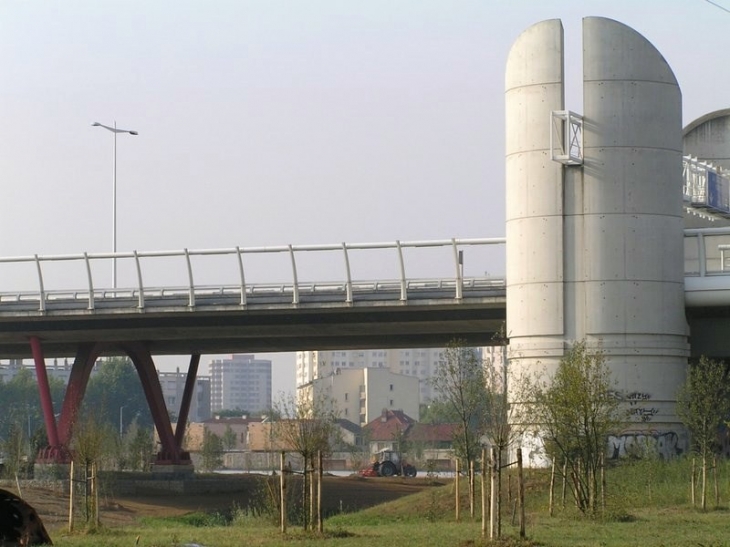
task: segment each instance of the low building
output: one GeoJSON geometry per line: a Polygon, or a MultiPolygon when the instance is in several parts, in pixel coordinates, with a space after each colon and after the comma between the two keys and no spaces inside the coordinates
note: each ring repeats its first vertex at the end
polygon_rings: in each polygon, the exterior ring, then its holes
{"type": "Polygon", "coordinates": [[[236,418],[217,418],[209,419],[199,423],[190,423],[186,432],[185,439],[185,446],[188,451],[200,451],[202,447],[205,431],[212,433],[224,440],[230,439],[232,443],[224,446],[224,450],[231,450],[240,451],[249,449],[249,424],[261,422],[261,418],[249,418],[244,416],[236,418]]]}
{"type": "Polygon", "coordinates": [[[443,470],[450,469],[454,457],[453,452],[453,438],[458,424],[431,424],[419,423],[401,411],[390,411],[384,410],[380,416],[363,427],[363,438],[367,441],[371,457],[383,450],[392,450],[398,452],[406,452],[405,456],[411,462],[417,463],[420,471],[430,468],[434,470],[443,470]]]}

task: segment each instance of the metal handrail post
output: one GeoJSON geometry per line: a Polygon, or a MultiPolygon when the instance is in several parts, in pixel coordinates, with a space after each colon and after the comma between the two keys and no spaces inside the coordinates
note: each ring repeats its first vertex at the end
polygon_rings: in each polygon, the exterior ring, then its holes
{"type": "Polygon", "coordinates": [[[44,285],[40,260],[37,254],[34,256],[37,269],[39,285],[39,312],[45,312],[46,307],[45,304],[45,296],[44,285]]]}
{"type": "Polygon", "coordinates": [[[400,280],[401,290],[400,301],[407,301],[407,284],[406,280],[405,271],[404,261],[401,242],[399,241],[395,241],[398,255],[400,271],[400,280]]]}
{"type": "Polygon", "coordinates": [[[243,308],[247,305],[246,286],[244,269],[240,247],[236,246],[236,254],[239,268],[240,280],[240,303],[243,308]]]}
{"type": "Polygon", "coordinates": [[[145,309],[144,292],[144,288],[142,276],[141,267],[139,256],[137,250],[133,251],[136,265],[137,276],[139,292],[138,301],[138,309],[145,309]]]}
{"type": "Polygon", "coordinates": [[[347,246],[346,242],[342,242],[342,247],[344,258],[346,274],[346,303],[351,304],[353,303],[353,294],[351,273],[349,257],[347,246]]]}
{"type": "Polygon", "coordinates": [[[88,287],[88,293],[89,291],[88,300],[88,309],[93,311],[94,307],[94,292],[92,276],[89,258],[88,253],[84,252],[84,259],[87,271],[88,287]]]}
{"type": "Polygon", "coordinates": [[[189,250],[186,248],[184,251],[187,265],[189,282],[189,302],[188,306],[191,308],[195,308],[195,294],[193,274],[189,250]]]}
{"type": "Polygon", "coordinates": [[[298,278],[297,273],[296,262],[294,254],[293,246],[290,244],[288,247],[291,260],[292,267],[293,285],[293,298],[292,305],[299,305],[299,293],[298,278]]]}

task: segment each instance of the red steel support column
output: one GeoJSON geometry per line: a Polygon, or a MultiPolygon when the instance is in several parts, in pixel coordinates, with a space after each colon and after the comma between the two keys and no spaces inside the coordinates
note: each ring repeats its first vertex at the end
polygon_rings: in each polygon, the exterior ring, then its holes
{"type": "Polygon", "coordinates": [[[95,363],[103,349],[100,344],[90,343],[79,346],[71,371],[65,394],[58,427],[60,443],[67,448],[71,440],[72,433],[91,373],[95,363]]]}
{"type": "Polygon", "coordinates": [[[170,418],[166,407],[162,390],[152,357],[147,347],[141,344],[124,344],[123,348],[132,360],[138,372],[159,437],[162,447],[162,460],[170,460],[172,464],[190,463],[181,461],[181,452],[176,443],[171,424],[170,418]]]}
{"type": "Polygon", "coordinates": [[[194,392],[194,387],[200,359],[200,354],[193,354],[191,357],[179,413],[177,424],[175,431],[175,441],[178,449],[182,449],[182,445],[192,399],[194,392]]]}
{"type": "Polygon", "coordinates": [[[35,365],[37,379],[41,405],[49,443],[51,447],[56,447],[60,446],[57,428],[54,415],[54,411],[43,353],[40,341],[37,337],[33,336],[30,339],[30,343],[35,365]]]}

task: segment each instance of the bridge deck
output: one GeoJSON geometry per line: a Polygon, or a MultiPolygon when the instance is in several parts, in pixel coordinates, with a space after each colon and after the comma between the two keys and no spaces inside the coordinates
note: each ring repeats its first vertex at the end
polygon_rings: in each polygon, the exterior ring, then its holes
{"type": "Polygon", "coordinates": [[[81,342],[105,342],[112,343],[145,341],[152,354],[172,354],[294,351],[312,349],[443,346],[456,337],[475,345],[489,345],[505,320],[505,285],[490,282],[465,288],[461,299],[453,298],[453,288],[410,287],[407,300],[401,300],[400,287],[382,288],[377,292],[355,294],[352,302],[345,302],[340,291],[300,292],[300,302],[293,305],[290,293],[250,295],[245,306],[240,305],[240,295],[234,292],[218,291],[196,294],[194,308],[190,307],[188,295],[175,293],[145,297],[145,309],[138,308],[138,301],[132,294],[101,300],[88,310],[88,298],[59,298],[48,301],[45,311],[38,311],[37,301],[0,302],[0,357],[30,357],[29,336],[37,336],[42,340],[45,356],[50,357],[73,356],[81,342]]]}

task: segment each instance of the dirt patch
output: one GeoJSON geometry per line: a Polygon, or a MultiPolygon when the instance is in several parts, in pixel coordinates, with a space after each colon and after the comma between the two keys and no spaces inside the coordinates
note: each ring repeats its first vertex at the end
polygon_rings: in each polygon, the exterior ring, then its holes
{"type": "MultiPolygon", "coordinates": [[[[142,517],[162,517],[177,516],[193,512],[226,512],[235,507],[246,507],[253,496],[262,496],[262,477],[253,475],[222,475],[219,480],[227,482],[236,481],[242,486],[234,492],[218,493],[214,492],[190,494],[160,493],[130,496],[126,495],[107,495],[100,499],[101,512],[100,519],[104,526],[115,527],[132,524],[142,517]]],[[[323,509],[326,514],[355,511],[416,493],[435,484],[431,480],[416,478],[388,478],[334,477],[328,476],[323,479],[323,509]]],[[[24,499],[36,509],[51,534],[67,526],[69,501],[68,496],[40,488],[26,487],[22,492],[24,499]]],[[[76,522],[83,526],[83,517],[79,516],[84,502],[83,498],[77,500],[76,522]]],[[[293,490],[302,487],[297,479],[290,481],[288,488],[293,490]]]]}

